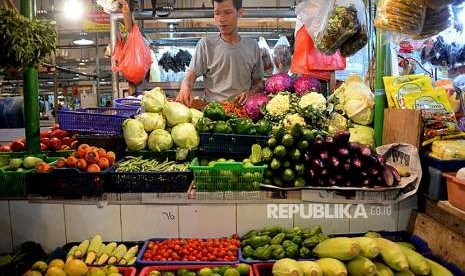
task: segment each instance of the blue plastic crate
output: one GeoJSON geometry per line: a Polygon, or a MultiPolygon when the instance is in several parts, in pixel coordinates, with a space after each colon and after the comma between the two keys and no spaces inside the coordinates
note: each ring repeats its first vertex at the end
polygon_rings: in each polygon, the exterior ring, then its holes
{"type": "Polygon", "coordinates": [[[136,98],[118,98],[114,100],[114,107],[118,109],[133,109],[137,110],[141,108],[141,100],[136,98]]]}
{"type": "Polygon", "coordinates": [[[455,265],[455,264],[448,262],[437,256],[432,254],[423,254],[424,256],[425,257],[434,261],[438,263],[446,268],[455,276],[465,276],[465,271],[455,265]]]}
{"type": "MultiPolygon", "coordinates": [[[[248,259],[243,257],[241,248],[239,248],[239,262],[242,263],[252,264],[267,263],[274,263],[279,260],[274,259],[264,260],[248,259]]],[[[297,261],[313,261],[317,258],[310,258],[306,259],[296,258],[297,261]]]]}
{"type": "Polygon", "coordinates": [[[424,164],[430,167],[433,167],[444,172],[447,172],[456,171],[463,167],[465,167],[465,160],[460,159],[456,160],[442,160],[435,158],[429,156],[425,154],[421,154],[421,158],[424,164]]]}
{"type": "Polygon", "coordinates": [[[133,117],[138,111],[134,109],[98,108],[87,108],[85,109],[79,109],[75,111],[62,110],[58,112],[58,121],[61,128],[68,131],[75,131],[83,133],[93,133],[119,135],[123,134],[122,125],[123,121],[130,117],[133,117]]]}
{"type": "Polygon", "coordinates": [[[162,241],[167,239],[161,238],[155,238],[145,241],[145,242],[142,248],[139,252],[137,256],[136,264],[140,266],[144,266],[165,265],[229,265],[238,264],[239,262],[239,256],[237,261],[232,262],[232,261],[205,262],[201,261],[145,261],[143,260],[143,256],[145,252],[147,249],[148,243],[151,241],[162,241]]]}
{"type": "Polygon", "coordinates": [[[258,144],[265,145],[270,136],[248,135],[231,134],[211,133],[200,133],[200,145],[199,147],[200,151],[210,153],[223,153],[234,154],[249,155],[251,151],[251,146],[254,144],[258,144]]]}

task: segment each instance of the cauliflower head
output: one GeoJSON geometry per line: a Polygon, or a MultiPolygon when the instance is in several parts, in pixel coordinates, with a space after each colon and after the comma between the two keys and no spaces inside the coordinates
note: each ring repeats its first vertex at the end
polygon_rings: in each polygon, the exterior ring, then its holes
{"type": "Polygon", "coordinates": [[[287,131],[291,131],[295,125],[300,125],[304,127],[306,126],[305,119],[298,114],[294,113],[295,114],[290,114],[285,116],[283,123],[284,127],[287,131]]]}
{"type": "Polygon", "coordinates": [[[304,109],[309,106],[312,106],[314,109],[322,111],[326,110],[326,99],[322,94],[315,92],[311,92],[307,94],[306,94],[300,98],[299,105],[300,109],[304,109]]]}
{"type": "Polygon", "coordinates": [[[289,111],[290,107],[290,95],[286,94],[278,94],[271,99],[266,106],[266,110],[270,115],[275,116],[281,116],[285,114],[289,111]]]}

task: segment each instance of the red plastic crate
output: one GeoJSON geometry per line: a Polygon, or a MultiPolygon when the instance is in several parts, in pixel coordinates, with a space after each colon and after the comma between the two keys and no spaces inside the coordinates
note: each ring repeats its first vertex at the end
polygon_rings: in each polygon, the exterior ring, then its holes
{"type": "Polygon", "coordinates": [[[252,268],[254,276],[272,276],[272,268],[274,264],[275,263],[254,263],[256,264],[252,264],[252,268]]]}
{"type": "MultiPolygon", "coordinates": [[[[122,276],[136,276],[137,271],[135,267],[118,267],[120,273],[124,275],[122,276]]],[[[31,271],[29,270],[22,276],[26,276],[31,271]]],[[[91,268],[93,267],[89,267],[89,269],[91,268]]],[[[250,276],[252,276],[251,274],[250,276]]]]}
{"type": "MultiPolygon", "coordinates": [[[[139,275],[140,276],[145,276],[149,275],[149,273],[155,270],[156,270],[163,273],[164,272],[173,272],[176,276],[176,271],[180,269],[185,269],[193,271],[197,271],[203,268],[209,267],[210,268],[224,266],[222,265],[167,265],[165,266],[148,266],[142,269],[142,270],[139,275]]],[[[254,276],[253,272],[253,268],[251,267],[250,269],[249,276],[254,276]]],[[[234,265],[231,266],[236,267],[238,264],[234,265]]]]}
{"type": "Polygon", "coordinates": [[[448,201],[455,207],[464,211],[465,211],[465,181],[458,179],[455,177],[455,173],[444,173],[443,176],[447,179],[447,183],[448,201]]]}

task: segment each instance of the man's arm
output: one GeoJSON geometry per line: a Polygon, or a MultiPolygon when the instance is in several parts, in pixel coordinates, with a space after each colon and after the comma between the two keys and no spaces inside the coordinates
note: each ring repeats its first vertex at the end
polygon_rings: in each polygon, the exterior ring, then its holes
{"type": "Polygon", "coordinates": [[[193,86],[197,77],[194,71],[188,69],[184,79],[183,80],[181,84],[180,91],[176,98],[176,101],[185,104],[186,106],[190,106],[192,102],[192,92],[193,86]]]}
{"type": "Polygon", "coordinates": [[[256,79],[253,79],[253,84],[250,91],[247,91],[240,94],[235,97],[235,103],[241,106],[245,105],[246,101],[247,103],[248,98],[254,94],[262,92],[263,86],[262,79],[260,78],[256,79]]]}

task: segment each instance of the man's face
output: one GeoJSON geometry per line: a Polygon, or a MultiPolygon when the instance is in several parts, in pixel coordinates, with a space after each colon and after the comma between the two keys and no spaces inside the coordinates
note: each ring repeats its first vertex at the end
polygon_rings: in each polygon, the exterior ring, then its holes
{"type": "Polygon", "coordinates": [[[213,3],[214,13],[214,18],[215,22],[218,27],[221,34],[224,35],[230,35],[236,32],[238,23],[238,19],[240,14],[236,9],[233,4],[233,0],[225,0],[220,3],[216,2],[213,3]]]}

